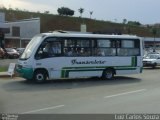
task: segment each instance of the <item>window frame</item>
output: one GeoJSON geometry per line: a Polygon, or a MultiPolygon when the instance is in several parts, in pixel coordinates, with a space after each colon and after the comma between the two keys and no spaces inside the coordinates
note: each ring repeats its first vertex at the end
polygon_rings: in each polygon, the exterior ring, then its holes
{"type": "Polygon", "coordinates": [[[117,56],[140,56],[141,52],[140,54],[140,39],[125,39],[123,38],[118,40],[121,42],[120,45],[121,43],[121,47],[117,47],[117,56]],[[124,49],[129,50],[133,50],[138,49],[138,54],[136,55],[129,55],[131,54],[127,55],[128,54],[124,55],[120,55],[118,51],[120,50],[118,49],[120,49],[124,50],[122,49],[126,50],[124,49]],[[126,47],[122,47],[122,42],[122,41],[133,41],[134,43],[134,47],[132,48],[126,47]],[[138,41],[138,42],[137,43],[137,41],[138,41]],[[138,45],[137,46],[137,44],[138,44],[138,45]]]}
{"type": "MultiPolygon", "coordinates": [[[[71,56],[68,55],[68,56],[64,53],[63,54],[65,57],[91,57],[92,55],[92,42],[94,39],[95,38],[91,38],[83,37],[85,38],[79,37],[63,37],[62,40],[63,38],[62,42],[63,40],[63,44],[65,44],[65,40],[73,40],[74,42],[74,46],[72,47],[67,47],[64,45],[62,49],[66,49],[71,48],[73,51],[73,55],[71,56]],[[74,52],[77,52],[77,49],[81,49],[79,48],[83,49],[81,48],[85,49],[89,49],[89,52],[91,52],[87,55],[83,54],[85,55],[82,54],[81,56],[79,53],[79,55],[74,52]],[[78,47],[77,44],[79,42],[76,42],[81,40],[84,41],[88,40],[86,41],[89,41],[89,46],[88,47],[84,46],[85,47],[82,46],[78,47]]],[[[64,50],[62,51],[64,52],[64,50]]]]}
{"type": "MultiPolygon", "coordinates": [[[[41,44],[39,46],[34,57],[35,57],[36,60],[45,59],[55,57],[62,57],[63,55],[63,50],[62,52],[63,45],[63,41],[59,38],[61,37],[48,37],[46,38],[45,38],[41,44]],[[42,47],[43,48],[44,48],[44,44],[45,45],[48,43],[53,43],[54,42],[60,42],[61,46],[61,50],[60,48],[61,53],[59,54],[54,54],[53,56],[43,57],[38,58],[38,53],[42,47]],[[48,40],[51,38],[53,38],[53,40],[48,40]],[[54,39],[55,39],[55,40],[54,41],[54,39]]],[[[42,49],[42,55],[44,52],[42,49]]]]}
{"type": "MultiPolygon", "coordinates": [[[[140,56],[141,52],[140,54],[140,39],[133,39],[117,38],[97,38],[81,37],[56,37],[52,36],[54,37],[49,37],[45,38],[37,50],[36,54],[35,55],[35,59],[36,57],[36,56],[41,46],[46,42],[60,42],[61,44],[61,54],[53,56],[51,57],[112,57],[121,56],[119,57],[128,56],[140,56]],[[65,48],[73,48],[71,49],[76,50],[78,48],[82,48],[80,49],[84,48],[89,49],[89,54],[87,55],[75,55],[67,56],[65,53],[65,48]],[[134,49],[138,49],[138,54],[136,55],[119,55],[118,53],[118,49],[132,49],[130,50],[134,49]],[[101,56],[95,54],[95,49],[99,49],[97,48],[104,49],[114,49],[112,50],[114,54],[101,56]],[[134,48],[129,48],[125,47],[123,48],[122,45],[122,41],[124,40],[133,41],[134,43],[134,48]],[[108,40],[112,43],[110,43],[110,47],[98,47],[98,41],[101,40],[108,40]],[[88,47],[84,46],[83,48],[83,46],[77,47],[78,40],[87,41],[85,40],[89,41],[89,45],[88,47]],[[72,47],[66,46],[65,45],[65,40],[71,40],[73,41],[73,45],[72,47]],[[53,40],[48,40],[51,38],[53,38],[53,40]]],[[[40,59],[44,59],[46,58],[42,58],[40,59]]],[[[49,58],[51,58],[50,56],[49,58]]]]}

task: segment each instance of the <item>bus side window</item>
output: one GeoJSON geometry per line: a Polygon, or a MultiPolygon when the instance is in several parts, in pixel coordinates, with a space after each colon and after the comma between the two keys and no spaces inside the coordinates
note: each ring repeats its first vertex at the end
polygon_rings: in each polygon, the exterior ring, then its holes
{"type": "Polygon", "coordinates": [[[131,40],[127,40],[123,39],[125,40],[121,40],[121,47],[117,48],[117,52],[118,56],[136,56],[140,55],[140,48],[139,50],[140,44],[139,45],[140,41],[138,40],[135,41],[131,40]]]}
{"type": "Polygon", "coordinates": [[[72,48],[68,47],[69,48],[64,48],[64,55],[67,56],[72,56],[73,54],[72,48]]]}
{"type": "Polygon", "coordinates": [[[48,58],[50,55],[51,47],[50,43],[48,43],[44,46],[43,51],[42,57],[44,58],[48,58]]]}
{"type": "Polygon", "coordinates": [[[46,42],[42,43],[42,44],[38,50],[35,57],[37,59],[50,58],[50,57],[59,56],[61,55],[61,42],[54,42],[50,41],[52,42],[46,42]]]}
{"type": "Polygon", "coordinates": [[[91,54],[91,49],[89,48],[82,48],[81,52],[81,56],[90,56],[91,54]]]}
{"type": "Polygon", "coordinates": [[[46,44],[47,43],[43,44],[45,43],[41,44],[40,48],[39,46],[37,53],[36,51],[35,59],[40,59],[45,58],[44,54],[46,53],[44,52],[48,50],[45,48],[46,44]]]}
{"type": "Polygon", "coordinates": [[[61,43],[59,42],[52,42],[51,45],[50,53],[52,57],[53,56],[60,55],[61,53],[61,43]]]}

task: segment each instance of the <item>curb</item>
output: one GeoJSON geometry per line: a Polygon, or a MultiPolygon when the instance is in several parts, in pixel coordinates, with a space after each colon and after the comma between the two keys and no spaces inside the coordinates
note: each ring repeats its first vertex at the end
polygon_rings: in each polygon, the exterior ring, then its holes
{"type": "Polygon", "coordinates": [[[11,77],[13,78],[9,77],[0,77],[0,81],[6,81],[19,80],[25,80],[23,78],[19,77],[11,77]]]}
{"type": "Polygon", "coordinates": [[[16,74],[12,75],[13,76],[11,77],[11,75],[8,75],[7,72],[0,72],[0,78],[9,78],[20,77],[19,76],[19,75],[15,73],[16,74]]]}

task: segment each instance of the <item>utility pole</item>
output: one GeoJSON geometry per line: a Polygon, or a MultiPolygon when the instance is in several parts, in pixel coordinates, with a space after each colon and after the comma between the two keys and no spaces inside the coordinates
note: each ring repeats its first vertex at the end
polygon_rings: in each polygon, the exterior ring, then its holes
{"type": "Polygon", "coordinates": [[[155,28],[153,28],[152,31],[152,33],[154,37],[153,50],[154,53],[156,50],[156,43],[155,38],[157,33],[157,29],[155,28]]]}
{"type": "Polygon", "coordinates": [[[0,47],[3,48],[4,48],[4,34],[1,30],[0,32],[0,47]]]}
{"type": "Polygon", "coordinates": [[[93,13],[93,11],[90,11],[90,20],[91,18],[91,17],[93,13]]]}

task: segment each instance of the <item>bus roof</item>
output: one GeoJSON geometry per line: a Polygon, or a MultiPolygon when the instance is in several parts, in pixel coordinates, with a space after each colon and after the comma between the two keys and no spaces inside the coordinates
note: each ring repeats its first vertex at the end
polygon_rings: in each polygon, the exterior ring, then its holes
{"type": "Polygon", "coordinates": [[[123,39],[121,38],[128,39],[135,39],[140,38],[140,37],[133,35],[113,35],[99,34],[87,34],[81,33],[83,34],[79,33],[63,33],[55,32],[49,33],[51,32],[47,33],[41,33],[44,35],[52,37],[80,37],[84,38],[82,37],[87,38],[118,38],[123,39]]]}

